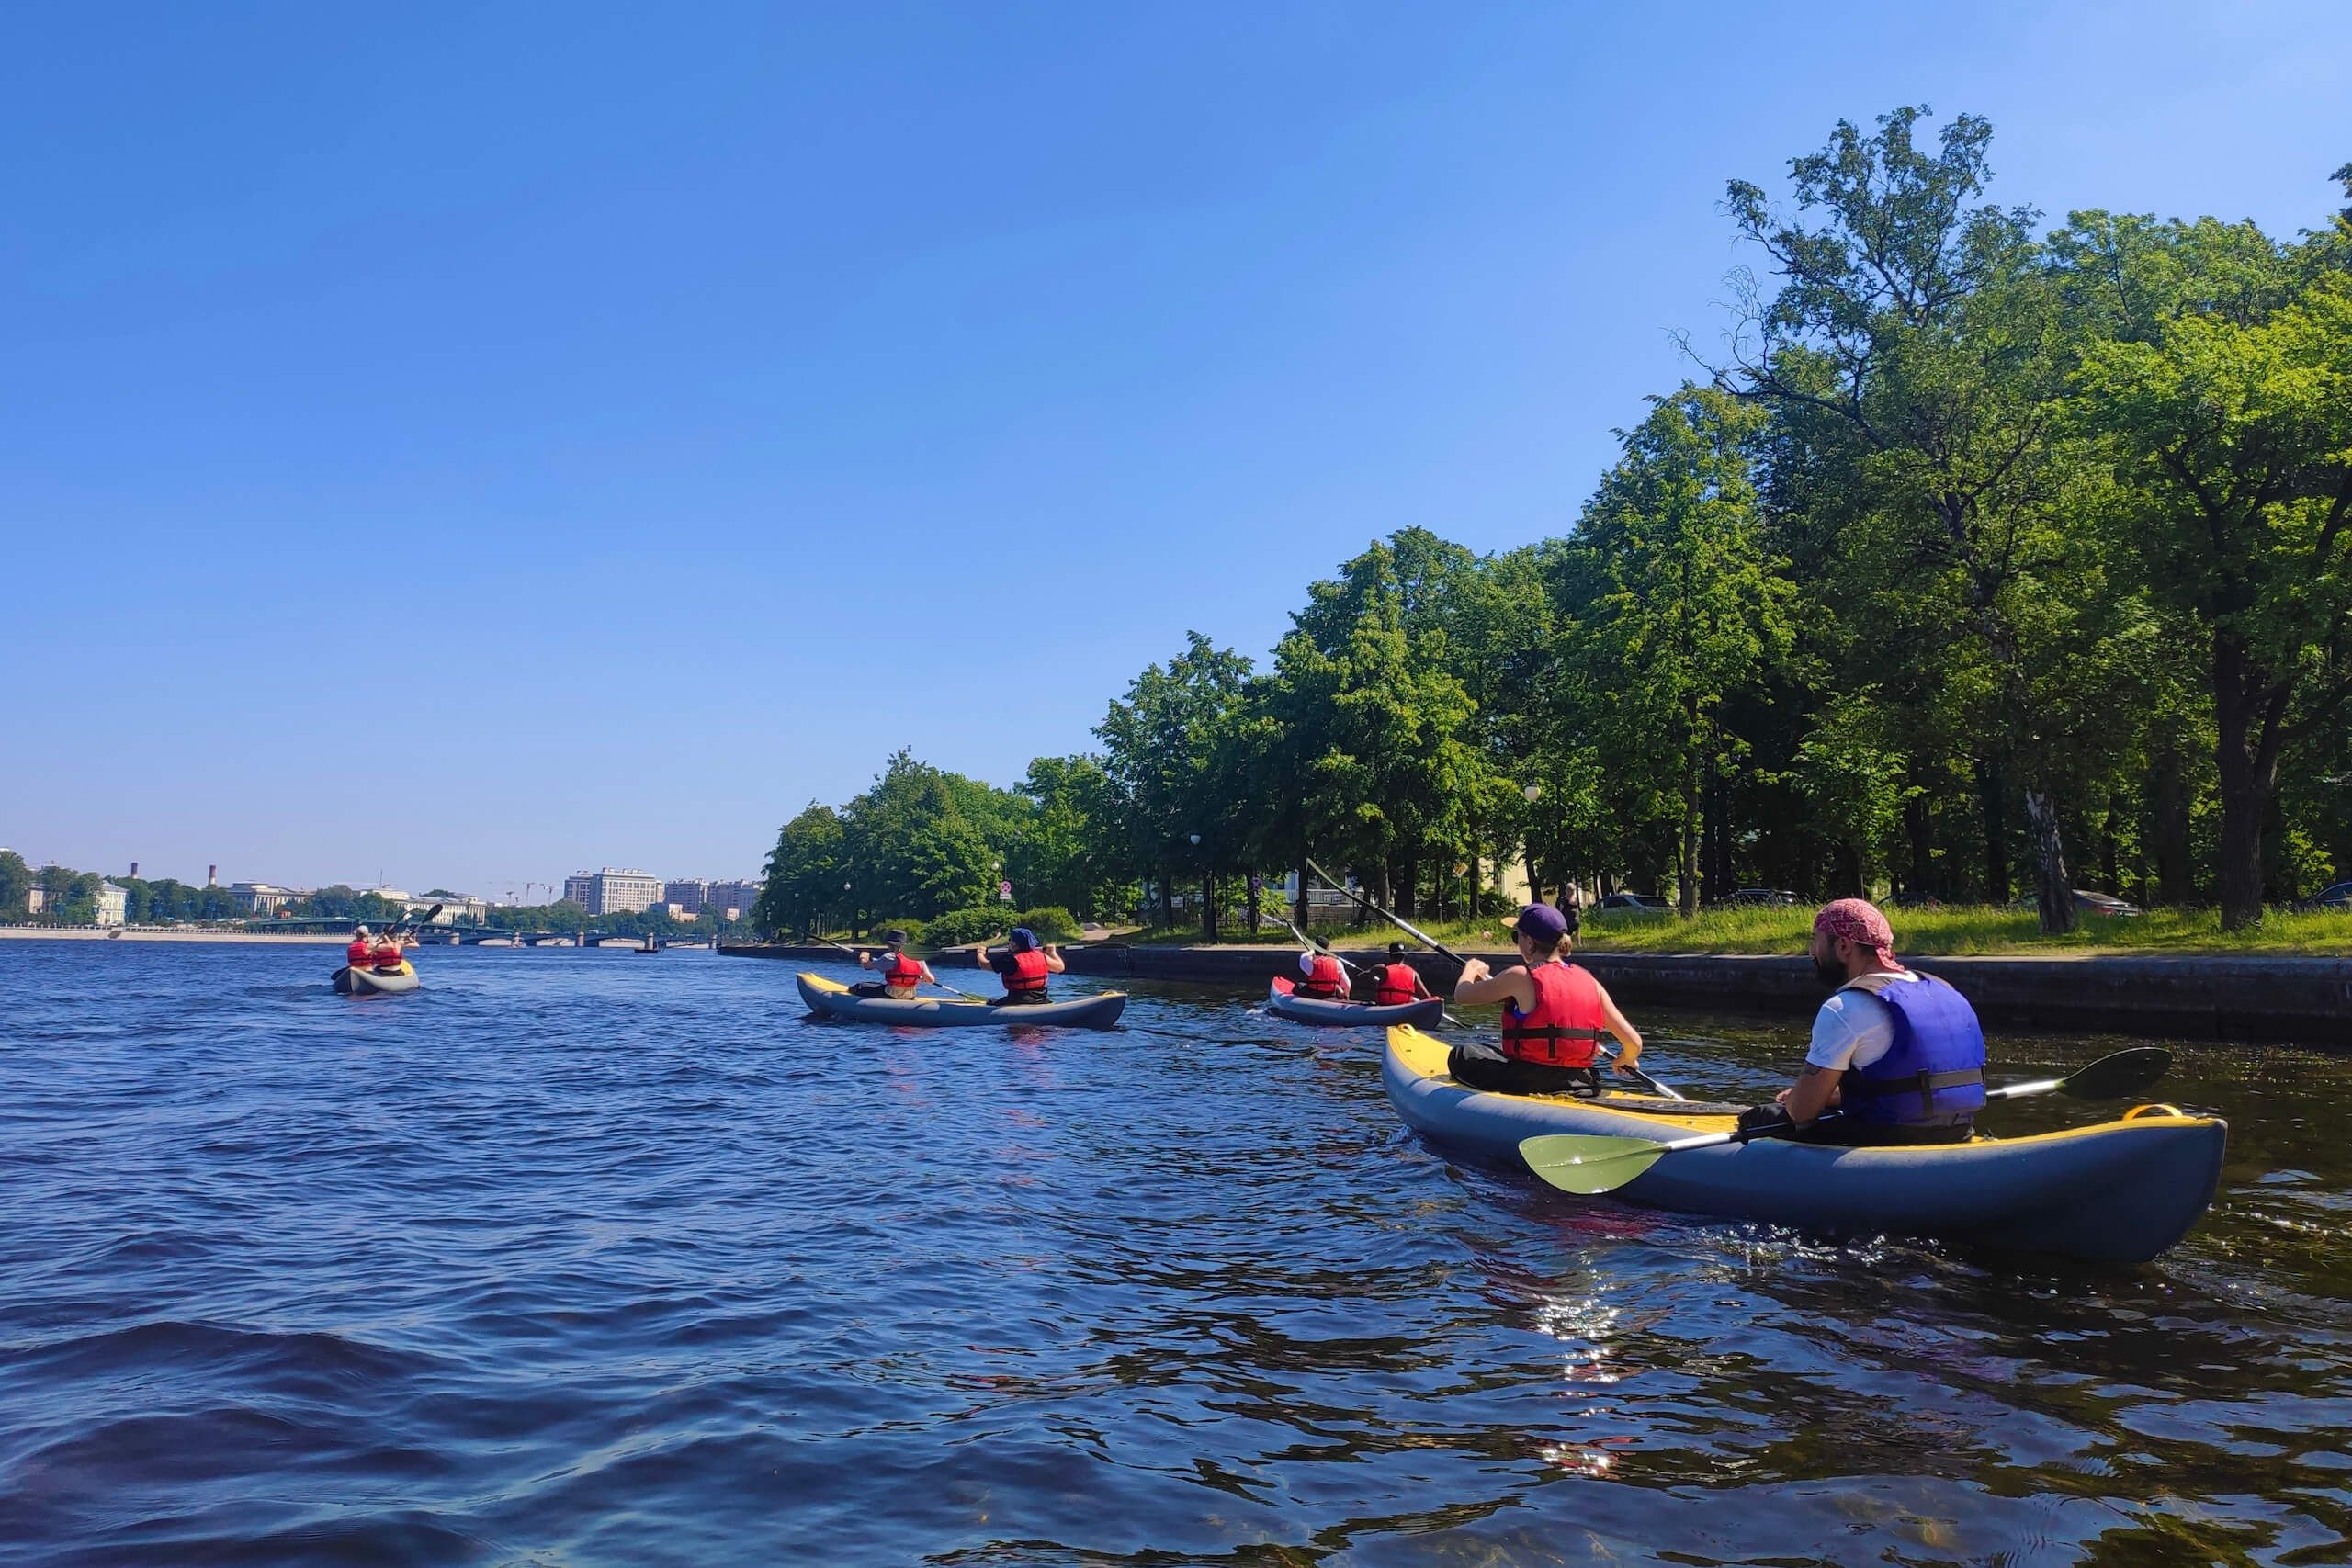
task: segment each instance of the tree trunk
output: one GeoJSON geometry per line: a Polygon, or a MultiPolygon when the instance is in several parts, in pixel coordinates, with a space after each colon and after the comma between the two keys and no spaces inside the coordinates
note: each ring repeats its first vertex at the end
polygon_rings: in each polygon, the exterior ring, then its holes
{"type": "Polygon", "coordinates": [[[1833,897],[1861,897],[1866,891],[1862,884],[1862,863],[1859,849],[1849,841],[1839,840],[1834,848],[1833,897]]]}
{"type": "Polygon", "coordinates": [[[1482,863],[1478,851],[1474,846],[1469,858],[1469,906],[1465,912],[1469,919],[1476,919],[1483,915],[1483,896],[1482,863]]]}
{"type": "MultiPolygon", "coordinates": [[[[1909,844],[1910,859],[1906,890],[1917,897],[1932,897],[1934,889],[1931,801],[1923,787],[1911,795],[1905,802],[1905,829],[1909,844]]],[[[1911,776],[1915,787],[1920,784],[1917,771],[1914,770],[1911,776]]]]}
{"type": "Polygon", "coordinates": [[[2219,865],[2222,929],[2231,932],[2258,923],[2263,914],[2263,819],[2276,784],[2279,726],[2288,692],[2283,683],[2264,682],[2243,647],[2233,638],[2215,637],[2213,673],[2219,783],[2222,811],[2219,865]]]}
{"type": "Polygon", "coordinates": [[[1161,908],[1161,927],[1171,931],[1175,928],[1172,877],[1164,866],[1158,876],[1161,908]]]}
{"type": "Polygon", "coordinates": [[[2043,788],[2029,787],[2025,795],[2026,812],[2034,852],[2040,929],[2043,934],[2064,934],[2076,931],[2078,920],[2064,854],[2064,842],[2055,799],[2043,788]]]}
{"type": "Polygon", "coordinates": [[[1411,919],[1418,918],[1419,911],[1417,897],[1419,857],[1418,848],[1398,852],[1394,863],[1395,873],[1392,888],[1394,899],[1383,899],[1384,906],[1411,919]]]}
{"type": "Polygon", "coordinates": [[[1261,918],[1261,876],[1253,871],[1249,876],[1247,884],[1247,912],[1250,931],[1253,939],[1260,929],[1261,918]]]}
{"type": "Polygon", "coordinates": [[[1204,868],[1202,874],[1203,927],[1205,939],[1213,942],[1217,935],[1215,876],[1213,871],[1204,868]]]}
{"type": "Polygon", "coordinates": [[[1984,835],[1984,902],[1995,905],[2007,905],[2012,895],[2007,858],[2004,771],[1997,760],[1979,759],[1976,768],[1984,835]]]}
{"type": "Polygon", "coordinates": [[[2100,843],[2101,874],[2104,880],[2104,890],[2111,894],[2120,894],[2120,885],[2114,807],[2110,801],[2104,817],[2100,843]]]}
{"type": "Polygon", "coordinates": [[[1703,821],[1702,799],[1704,781],[1700,764],[1695,757],[1686,768],[1682,786],[1682,815],[1678,876],[1678,909],[1682,918],[1692,918],[1698,911],[1701,891],[1700,852],[1703,821]]]}
{"type": "Polygon", "coordinates": [[[1295,869],[1296,893],[1294,908],[1294,922],[1302,932],[1310,929],[1309,870],[1306,864],[1306,855],[1303,848],[1295,869]]]}
{"type": "Polygon", "coordinates": [[[2154,760],[2152,785],[2153,838],[2157,886],[2156,899],[2167,906],[2186,906],[2194,895],[2188,785],[2185,761],[2177,746],[2167,744],[2154,760]]]}

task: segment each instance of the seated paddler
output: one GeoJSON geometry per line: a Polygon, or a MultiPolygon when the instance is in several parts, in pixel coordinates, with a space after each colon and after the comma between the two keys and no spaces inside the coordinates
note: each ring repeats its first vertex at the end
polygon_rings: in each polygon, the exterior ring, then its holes
{"type": "Polygon", "coordinates": [[[990,1005],[1012,1006],[1042,1004],[1047,1001],[1047,976],[1066,972],[1066,964],[1056,948],[1040,943],[1033,930],[1018,926],[1010,932],[1007,952],[993,954],[986,942],[976,946],[976,961],[980,966],[991,968],[1002,979],[1006,994],[990,1005]]]}
{"type": "Polygon", "coordinates": [[[348,966],[355,969],[369,968],[373,964],[373,942],[370,928],[363,923],[356,926],[355,934],[346,948],[346,962],[348,966]]]}
{"type": "Polygon", "coordinates": [[[1300,978],[1294,984],[1293,994],[1297,997],[1323,1000],[1345,1000],[1350,991],[1351,978],[1346,966],[1332,953],[1310,948],[1301,951],[1298,961],[1300,978]]]}
{"type": "Polygon", "coordinates": [[[1457,1044],[1449,1056],[1449,1072],[1469,1089],[1527,1094],[1596,1093],[1600,1087],[1600,1037],[1605,1031],[1622,1043],[1614,1070],[1632,1077],[1642,1048],[1641,1037],[1590,973],[1566,961],[1578,917],[1541,902],[1525,907],[1511,923],[1522,964],[1494,974],[1481,959],[1467,960],[1452,998],[1462,1005],[1502,1004],[1500,1048],[1457,1044]]]}
{"type": "Polygon", "coordinates": [[[1434,995],[1415,967],[1405,962],[1405,949],[1402,942],[1392,942],[1387,948],[1386,962],[1373,973],[1375,985],[1374,1006],[1399,1006],[1420,1000],[1431,998],[1434,995]]]}
{"type": "Polygon", "coordinates": [[[1883,913],[1866,900],[1848,897],[1826,905],[1815,917],[1809,952],[1820,981],[1835,989],[1816,1015],[1804,1066],[1792,1086],[1741,1119],[1747,1128],[1792,1121],[1804,1141],[1850,1145],[1959,1144],[1972,1137],[1973,1114],[1986,1102],[1982,1080],[1986,1053],[1981,1025],[1970,1003],[1945,981],[1904,968],[1894,953],[1891,927],[1883,913]]]}
{"type": "Polygon", "coordinates": [[[403,963],[403,945],[398,927],[389,927],[376,935],[371,948],[370,962],[378,971],[396,971],[403,963]]]}
{"type": "Polygon", "coordinates": [[[862,949],[857,954],[861,967],[880,970],[880,983],[865,982],[851,987],[854,994],[905,1000],[917,998],[921,984],[941,985],[928,964],[905,951],[910,939],[907,931],[894,928],[884,934],[888,947],[878,955],[862,949]]]}

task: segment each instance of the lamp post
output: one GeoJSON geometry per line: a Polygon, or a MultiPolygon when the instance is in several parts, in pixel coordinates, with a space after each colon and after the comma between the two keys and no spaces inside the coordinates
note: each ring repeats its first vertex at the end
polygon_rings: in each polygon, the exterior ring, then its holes
{"type": "MultiPolygon", "coordinates": [[[[1523,852],[1528,896],[1530,902],[1542,902],[1542,894],[1536,872],[1535,836],[1532,812],[1529,826],[1523,840],[1523,852]]],[[[1542,788],[1540,782],[1529,782],[1520,792],[1531,807],[1541,797],[1542,788]]]]}
{"type": "MultiPolygon", "coordinates": [[[[1204,936],[1213,942],[1216,933],[1213,880],[1204,857],[1201,862],[1203,901],[1203,917],[1204,936]]],[[[1197,852],[1202,843],[1202,835],[1196,832],[1189,835],[1189,841],[1197,852]]]]}

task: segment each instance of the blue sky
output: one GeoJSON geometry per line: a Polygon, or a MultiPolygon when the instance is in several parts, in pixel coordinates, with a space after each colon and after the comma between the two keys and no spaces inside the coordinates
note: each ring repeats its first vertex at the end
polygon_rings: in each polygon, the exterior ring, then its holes
{"type": "Polygon", "coordinates": [[[892,749],[1008,784],[1035,754],[1084,749],[1107,701],[1192,627],[1260,654],[1312,580],[1380,534],[1420,524],[1484,551],[1564,531],[1645,395],[1679,378],[1674,330],[1713,342],[1737,250],[1718,204],[1727,177],[1777,181],[1834,123],[1912,101],[1991,118],[2001,200],[2255,219],[2282,233],[2323,220],[2352,146],[2352,6],[2211,5],[1115,6],[18,7],[0,20],[1,548],[8,625],[0,640],[0,840],[41,860],[153,875],[447,885],[497,896],[605,863],[679,876],[752,874],[786,815],[860,789],[892,749]]]}

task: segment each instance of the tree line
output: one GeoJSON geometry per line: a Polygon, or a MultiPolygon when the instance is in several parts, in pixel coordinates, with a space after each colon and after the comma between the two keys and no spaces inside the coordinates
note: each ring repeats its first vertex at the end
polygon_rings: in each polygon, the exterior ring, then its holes
{"type": "Polygon", "coordinates": [[[844,910],[922,916],[983,903],[1001,873],[1023,900],[1114,912],[1148,885],[1169,924],[1177,888],[1199,886],[1208,920],[1313,855],[1407,911],[1466,907],[1498,859],[1523,857],[1538,892],[1592,883],[1672,893],[1685,915],[1744,885],[1841,896],[1883,882],[1917,897],[2004,904],[2026,890],[2048,931],[2074,929],[2077,886],[2170,904],[2217,903],[2230,930],[2352,869],[2352,208],[2285,239],[2246,222],[2078,211],[2052,227],[2034,209],[1987,203],[1989,125],[1903,107],[1791,162],[1785,200],[1736,179],[1725,209],[1768,265],[1735,276],[1733,321],[1715,355],[1686,343],[1693,375],[1649,403],[1570,530],[1513,550],[1480,556],[1419,527],[1382,539],[1317,583],[1263,665],[1200,637],[1136,677],[1096,730],[1100,752],[1040,760],[1008,791],[895,756],[872,789],[839,809],[814,804],[782,829],[758,919],[777,929],[844,910]]]}

